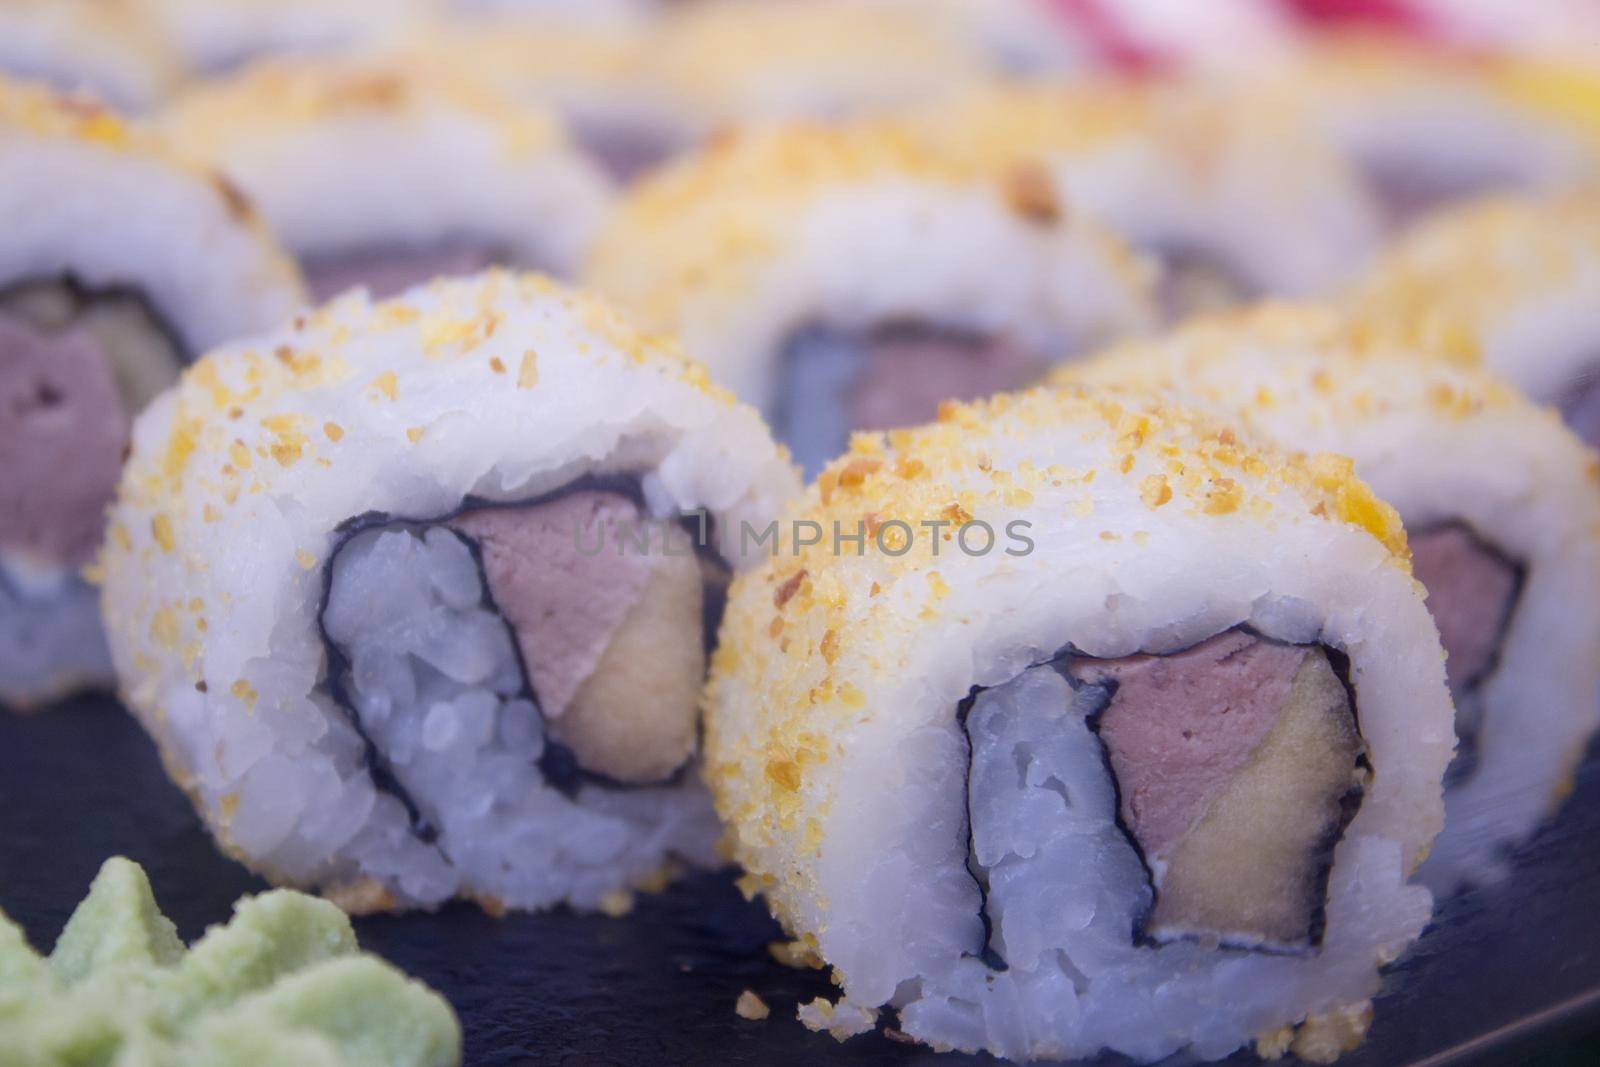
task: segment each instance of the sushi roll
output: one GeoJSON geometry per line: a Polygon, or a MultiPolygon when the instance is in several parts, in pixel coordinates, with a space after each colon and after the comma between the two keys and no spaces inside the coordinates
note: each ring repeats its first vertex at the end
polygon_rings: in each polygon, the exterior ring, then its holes
{"type": "Polygon", "coordinates": [[[13,77],[41,81],[63,91],[91,93],[115,109],[132,113],[149,111],[173,89],[180,75],[179,59],[159,33],[153,32],[138,16],[134,0],[10,0],[0,5],[0,71],[13,77]]]}
{"type": "Polygon", "coordinates": [[[869,2],[859,0],[703,0],[673,7],[663,18],[654,41],[652,72],[661,92],[706,134],[740,122],[797,118],[838,119],[939,99],[955,87],[994,72],[997,68],[978,42],[947,20],[930,15],[926,4],[869,2]]]}
{"type": "Polygon", "coordinates": [[[1003,168],[958,158],[896,124],[865,122],[842,127],[801,124],[735,133],[648,179],[625,199],[599,239],[584,276],[637,313],[650,328],[680,335],[720,382],[763,409],[804,467],[812,472],[843,449],[852,430],[907,425],[932,417],[942,399],[974,397],[1032,382],[1052,362],[1154,322],[1149,269],[1115,239],[1065,202],[1036,167],[1003,168]]]}
{"type": "Polygon", "coordinates": [[[129,0],[141,8],[146,22],[157,29],[177,52],[192,77],[209,77],[230,72],[261,58],[280,55],[331,53],[356,49],[379,42],[433,11],[431,0],[165,0],[129,0]]]}
{"type": "Polygon", "coordinates": [[[694,124],[659,91],[649,73],[654,40],[643,21],[608,21],[557,15],[539,17],[504,15],[428,23],[395,44],[393,51],[408,69],[441,69],[452,74],[468,73],[512,98],[555,109],[566,119],[576,143],[617,181],[629,181],[673,155],[690,147],[699,135],[694,124]]]}
{"type": "Polygon", "coordinates": [[[1093,35],[1063,15],[1062,6],[1054,0],[855,0],[908,11],[980,47],[989,64],[997,73],[1022,77],[1056,75],[1088,69],[1101,60],[1093,35]]]}
{"type": "Polygon", "coordinates": [[[1466,205],[1426,222],[1392,248],[1348,297],[1354,314],[1369,334],[1392,337],[1415,351],[1481,365],[1517,385],[1539,403],[1557,406],[1572,429],[1592,446],[1600,447],[1600,214],[1600,193],[1586,192],[1544,199],[1500,197],[1466,205]]]}
{"type": "Polygon", "coordinates": [[[595,23],[642,22],[660,0],[446,0],[446,6],[455,13],[468,16],[521,16],[550,17],[595,23]]]}
{"type": "Polygon", "coordinates": [[[973,151],[993,161],[1036,160],[1045,167],[1057,197],[1111,226],[1134,246],[1162,263],[1161,306],[1167,320],[1269,296],[1303,296],[1348,283],[1377,252],[1380,229],[1376,208],[1357,176],[1328,145],[1299,127],[1277,104],[1180,82],[1100,82],[1065,84],[1047,82],[1017,87],[983,88],[925,114],[926,125],[955,151],[973,151]]]}
{"type": "Polygon", "coordinates": [[[158,743],[166,764],[226,851],[279,884],[317,888],[352,911],[435,906],[459,896],[498,908],[597,907],[680,860],[710,862],[717,825],[693,766],[699,744],[697,704],[728,575],[798,482],[754,411],[738,405],[670,342],[639,335],[607,308],[541,278],[495,271],[472,279],[438,281],[385,303],[355,292],[278,330],[210,352],[139,419],[104,551],[104,610],[124,699],[158,743]]]}
{"type": "Polygon", "coordinates": [[[1600,462],[1556,417],[1486,371],[1418,359],[1389,342],[1362,339],[1332,310],[1278,306],[1195,324],[1155,343],[1125,346],[1062,372],[1062,380],[1171,390],[1189,402],[1217,410],[1291,449],[1349,455],[1358,474],[1397,509],[1408,530],[1414,572],[1428,590],[1428,604],[1441,633],[1461,744],[1445,792],[1446,824],[1421,874],[1438,893],[1503,876],[1509,850],[1527,838],[1570,792],[1572,774],[1600,720],[1600,610],[1572,590],[1600,589],[1600,462]]]}
{"type": "Polygon", "coordinates": [[[1461,55],[1395,40],[1353,39],[1326,43],[1256,79],[1253,91],[1282,100],[1331,140],[1363,174],[1391,229],[1399,229],[1451,201],[1498,192],[1523,192],[1569,188],[1600,177],[1600,156],[1593,135],[1563,112],[1518,86],[1529,78],[1526,66],[1514,80],[1503,61],[1461,55]]]}
{"type": "Polygon", "coordinates": [[[1363,1039],[1382,964],[1395,958],[1428,922],[1432,896],[1410,878],[1441,824],[1441,779],[1454,744],[1440,642],[1411,571],[1400,520],[1335,456],[1303,460],[1251,443],[1242,431],[1141,394],[1064,388],[948,406],[934,426],[858,438],[789,516],[796,547],[735,582],[707,695],[707,773],[737,858],[787,929],[831,966],[843,998],[802,1007],[801,1020],[841,1035],[871,1027],[881,1006],[898,1010],[898,1031],[940,1049],[985,1050],[1011,1059],[1084,1057],[1105,1049],[1150,1062],[1182,1050],[1213,1060],[1253,1041],[1262,1053],[1324,1060],[1363,1039]]]}
{"type": "Polygon", "coordinates": [[[350,287],[364,286],[381,298],[436,276],[472,273],[492,265],[534,267],[559,275],[572,271],[606,208],[611,190],[603,175],[569,143],[560,118],[539,105],[511,100],[466,77],[410,69],[391,60],[364,57],[287,59],[261,63],[227,80],[196,86],[177,100],[162,119],[176,143],[222,170],[255,201],[284,244],[298,257],[314,299],[324,300],[350,287]]]}
{"type": "Polygon", "coordinates": [[[111,666],[99,625],[95,590],[81,577],[101,540],[104,509],[113,495],[131,418],[201,350],[235,335],[262,328],[293,311],[304,299],[298,275],[237,191],[216,175],[190,168],[147,131],[124,122],[99,104],[0,78],[0,295],[0,593],[0,703],[16,709],[39,705],[78,687],[108,683],[111,666]]]}

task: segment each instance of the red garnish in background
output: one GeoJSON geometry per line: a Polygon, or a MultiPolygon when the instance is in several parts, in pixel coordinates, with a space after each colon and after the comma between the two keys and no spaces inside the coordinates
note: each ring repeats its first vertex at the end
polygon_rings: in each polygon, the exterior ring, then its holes
{"type": "Polygon", "coordinates": [[[1085,40],[1103,63],[1116,70],[1135,73],[1147,73],[1170,67],[1173,59],[1138,40],[1129,32],[1115,13],[1115,0],[1046,0],[1046,6],[1071,26],[1071,32],[1085,40]]]}
{"type": "Polygon", "coordinates": [[[1331,28],[1376,29],[1423,37],[1431,36],[1435,27],[1427,11],[1408,0],[1277,0],[1278,4],[1297,20],[1315,27],[1331,28]]]}

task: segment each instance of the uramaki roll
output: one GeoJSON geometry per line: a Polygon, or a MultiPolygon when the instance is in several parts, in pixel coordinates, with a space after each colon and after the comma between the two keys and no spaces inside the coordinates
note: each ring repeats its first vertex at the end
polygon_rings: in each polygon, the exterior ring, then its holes
{"type": "Polygon", "coordinates": [[[1454,743],[1442,648],[1411,571],[1399,517],[1333,456],[1303,460],[1249,443],[1233,428],[1143,396],[1065,388],[947,407],[937,425],[867,436],[825,471],[793,516],[800,548],[740,577],[732,592],[707,698],[707,773],[737,857],[786,927],[832,966],[844,1000],[805,1006],[801,1018],[843,1034],[869,1027],[880,1005],[898,1008],[900,1030],[937,1048],[984,1049],[1009,1058],[1086,1056],[1107,1048],[1147,1061],[1185,1049],[1215,1059],[1254,1039],[1264,1052],[1325,1058],[1362,1039],[1379,973],[1426,925],[1432,896],[1410,878],[1442,822],[1441,779],[1454,743]]]}
{"type": "Polygon", "coordinates": [[[1394,246],[1348,297],[1351,310],[1364,331],[1419,352],[1482,366],[1517,385],[1536,401],[1558,407],[1573,430],[1590,445],[1600,447],[1600,283],[1600,193],[1585,192],[1543,199],[1500,197],[1467,204],[1426,221],[1394,246]]]}
{"type": "Polygon", "coordinates": [[[446,6],[451,15],[477,17],[519,16],[550,17],[593,25],[621,25],[631,23],[647,23],[661,0],[446,0],[446,6]]]}
{"type": "Polygon", "coordinates": [[[642,19],[581,18],[578,12],[453,18],[422,24],[389,46],[407,68],[438,68],[457,76],[464,73],[484,81],[510,97],[555,109],[566,119],[575,142],[617,180],[628,181],[690,146],[703,130],[662,92],[651,76],[655,40],[652,23],[642,19]]]}
{"type": "Polygon", "coordinates": [[[1084,70],[1101,60],[1094,35],[1065,16],[1059,6],[1034,0],[866,0],[884,7],[897,8],[928,20],[980,48],[994,74],[1023,77],[1053,75],[1084,70]]]}
{"type": "Polygon", "coordinates": [[[9,0],[0,6],[0,71],[13,77],[42,81],[64,92],[88,91],[115,108],[127,112],[143,112],[152,108],[172,90],[180,76],[180,61],[165,39],[139,17],[138,0],[9,0]]]}
{"type": "Polygon", "coordinates": [[[651,177],[625,199],[603,234],[585,272],[588,282],[637,312],[648,327],[680,335],[718,380],[767,412],[777,432],[809,471],[843,450],[851,430],[907,425],[932,417],[942,399],[975,397],[1029,383],[1051,363],[1153,323],[1149,270],[1116,239],[1059,196],[1038,168],[995,166],[936,148],[918,135],[888,123],[843,126],[797,125],[735,134],[651,177]]]}
{"type": "Polygon", "coordinates": [[[728,570],[742,560],[747,522],[759,535],[798,482],[753,410],[738,405],[670,343],[640,336],[605,307],[539,278],[493,272],[475,279],[437,283],[377,305],[356,293],[278,330],[210,353],[139,420],[104,554],[104,608],[125,699],[160,745],[167,766],[228,852],[278,882],[319,887],[352,910],[435,905],[461,895],[491,907],[594,906],[655,876],[672,857],[707,861],[716,823],[692,766],[698,746],[697,704],[728,570]]]}
{"type": "Polygon", "coordinates": [[[972,91],[923,113],[923,124],[954,152],[972,152],[1005,166],[1031,161],[1044,168],[1060,202],[1106,223],[1137,249],[1162,262],[1161,305],[1167,319],[1269,296],[1308,296],[1348,283],[1376,254],[1380,229],[1376,208],[1357,174],[1325,141],[1307,130],[1273,98],[1223,92],[1205,83],[1092,81],[1072,83],[1044,82],[972,91]]]}
{"type": "Polygon", "coordinates": [[[0,78],[0,304],[0,701],[14,707],[45,701],[79,685],[106,684],[111,674],[93,591],[79,576],[100,542],[133,415],[205,348],[239,334],[261,329],[292,312],[305,299],[297,273],[240,194],[217,175],[182,164],[163,142],[91,102],[0,78]]]}
{"type": "Polygon", "coordinates": [[[775,119],[840,119],[938,99],[957,85],[979,79],[998,69],[974,37],[920,3],[858,2],[854,0],[808,0],[804,3],[734,0],[708,0],[676,6],[666,13],[655,36],[651,70],[660,92],[707,134],[726,124],[775,119]]]}
{"type": "Polygon", "coordinates": [[[1600,589],[1600,461],[1554,417],[1487,372],[1416,358],[1395,344],[1359,337],[1331,310],[1280,306],[1194,324],[1156,342],[1119,348],[1068,370],[1061,379],[1162,389],[1235,419],[1288,448],[1339,453],[1354,458],[1357,473],[1397,509],[1408,530],[1415,573],[1428,589],[1428,605],[1441,632],[1462,747],[1445,792],[1446,825],[1421,873],[1437,892],[1503,875],[1507,851],[1530,835],[1570,790],[1572,772],[1600,721],[1600,609],[1573,590],[1600,589]]]}
{"type": "Polygon", "coordinates": [[[299,258],[314,298],[323,299],[362,284],[380,298],[436,276],[467,274],[494,265],[536,268],[561,276],[572,272],[605,211],[611,194],[607,180],[568,140],[560,118],[544,106],[502,95],[479,81],[435,68],[417,69],[391,58],[287,58],[258,64],[229,79],[197,85],[177,99],[163,117],[164,126],[185,149],[220,169],[251,196],[285,245],[299,258]]]}
{"type": "Polygon", "coordinates": [[[1390,39],[1337,39],[1298,53],[1288,62],[1246,79],[1250,91],[1275,98],[1299,112],[1303,122],[1326,135],[1364,175],[1391,228],[1399,228],[1452,201],[1489,194],[1570,188],[1600,178],[1600,143],[1570,111],[1570,101],[1546,99],[1535,76],[1538,64],[1495,59],[1390,39]]]}
{"type": "Polygon", "coordinates": [[[142,10],[146,21],[166,37],[180,55],[193,78],[211,77],[235,70],[263,58],[280,55],[348,52],[383,40],[436,8],[429,0],[155,0],[129,0],[142,10]]]}

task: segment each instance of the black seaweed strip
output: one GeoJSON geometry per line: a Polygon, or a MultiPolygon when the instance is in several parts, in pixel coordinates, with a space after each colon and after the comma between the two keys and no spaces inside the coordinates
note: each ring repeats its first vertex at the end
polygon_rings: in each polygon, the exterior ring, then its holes
{"type": "MultiPolygon", "coordinates": [[[[351,664],[326,629],[324,618],[331,597],[333,563],[352,538],[373,528],[441,526],[472,510],[533,508],[576,492],[591,491],[623,495],[643,511],[643,489],[634,477],[584,475],[554,490],[534,497],[510,501],[493,501],[468,495],[457,507],[434,517],[411,518],[374,510],[351,517],[335,527],[336,540],[323,567],[323,586],[317,613],[317,627],[329,661],[325,680],[329,691],[363,742],[367,767],[376,788],[395,797],[405,808],[414,834],[425,843],[435,844],[438,831],[423,817],[414,799],[388,768],[344,690],[342,677],[351,664]]],[[[623,783],[581,768],[570,749],[547,738],[538,767],[548,783],[569,797],[585,782],[610,789],[658,788],[680,783],[692,759],[663,781],[654,783],[623,783]]],[[[451,532],[467,545],[477,567],[488,606],[510,628],[493,597],[477,543],[453,528],[451,532]]],[[[725,592],[708,596],[703,623],[714,636],[726,601],[725,592]]],[[[715,548],[716,541],[708,527],[707,538],[693,537],[698,554],[724,570],[731,570],[715,548]]],[[[523,694],[538,710],[540,705],[514,633],[512,643],[523,685],[523,694]]],[[[687,517],[681,520],[693,535],[699,532],[687,517]]]]}
{"type": "Polygon", "coordinates": [[[1009,965],[993,946],[993,925],[988,909],[988,890],[986,881],[975,868],[975,844],[972,826],[971,799],[971,777],[973,769],[974,750],[968,727],[968,717],[978,695],[989,687],[974,686],[957,707],[957,718],[966,747],[966,770],[962,780],[963,802],[966,831],[966,868],[979,894],[980,902],[978,914],[983,927],[983,941],[979,952],[963,954],[968,957],[978,959],[991,970],[999,972],[1008,971],[1009,965]]]}
{"type": "MultiPolygon", "coordinates": [[[[1346,830],[1355,817],[1364,798],[1364,786],[1354,779],[1351,785],[1339,799],[1340,815],[1319,845],[1319,865],[1312,889],[1313,900],[1308,928],[1308,941],[1311,948],[1321,948],[1326,928],[1327,887],[1333,865],[1334,853],[1346,830]]],[[[1345,690],[1357,734],[1361,736],[1360,714],[1355,689],[1350,677],[1350,659],[1343,651],[1319,642],[1315,647],[1320,648],[1345,690]]],[[[1372,765],[1363,742],[1355,762],[1356,768],[1372,772],[1372,765]]]]}

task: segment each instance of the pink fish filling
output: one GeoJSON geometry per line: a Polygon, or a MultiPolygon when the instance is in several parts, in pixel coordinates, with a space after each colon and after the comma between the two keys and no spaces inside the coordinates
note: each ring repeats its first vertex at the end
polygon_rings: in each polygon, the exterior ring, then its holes
{"type": "Polygon", "coordinates": [[[1428,591],[1427,604],[1438,628],[1447,657],[1447,674],[1452,691],[1458,695],[1483,678],[1494,665],[1520,584],[1518,572],[1508,561],[1482,544],[1464,527],[1453,524],[1415,534],[1411,539],[1414,574],[1428,591]]]}
{"type": "Polygon", "coordinates": [[[918,424],[935,419],[940,404],[947,400],[970,400],[1029,384],[1044,370],[1037,358],[1017,342],[1001,336],[971,336],[924,327],[895,327],[876,332],[863,342],[863,370],[850,401],[850,417],[854,430],[879,430],[918,424]]]}
{"type": "Polygon", "coordinates": [[[667,778],[691,756],[696,743],[696,705],[707,662],[702,631],[703,577],[689,542],[664,544],[666,526],[650,527],[632,499],[605,491],[575,491],[540,505],[484,509],[463,513],[448,524],[477,544],[490,593],[513,633],[550,735],[572,748],[581,767],[623,782],[651,782],[667,778]]]}
{"type": "Polygon", "coordinates": [[[436,277],[452,277],[476,273],[505,260],[504,252],[483,243],[462,240],[417,247],[399,245],[366,247],[303,257],[301,267],[313,300],[320,303],[353,288],[365,286],[374,298],[388,297],[436,277]]]}
{"type": "Polygon", "coordinates": [[[1318,942],[1326,873],[1355,785],[1361,746],[1347,689],[1320,647],[1280,644],[1234,629],[1171,655],[1136,655],[1114,660],[1071,657],[1067,669],[1085,684],[1115,684],[1097,728],[1120,792],[1122,823],[1149,862],[1157,898],[1145,930],[1159,940],[1196,936],[1249,947],[1264,945],[1300,949],[1318,942]]]}
{"type": "Polygon", "coordinates": [[[640,552],[616,552],[618,532],[641,518],[633,502],[619,495],[600,492],[576,492],[531,508],[491,508],[465,513],[448,524],[478,543],[489,588],[500,610],[514,629],[530,678],[545,714],[558,717],[571,701],[582,681],[593,671],[602,649],[640,596],[650,573],[649,560],[640,552]],[[608,550],[589,555],[579,551],[581,541],[585,547],[603,542],[608,550]]]}
{"type": "Polygon", "coordinates": [[[1117,660],[1075,662],[1073,672],[1089,682],[1117,681],[1117,694],[1102,716],[1099,732],[1109,751],[1121,791],[1123,820],[1148,855],[1163,855],[1203,813],[1213,795],[1248,760],[1277,719],[1306,650],[1295,646],[1271,644],[1233,630],[1187,650],[1166,656],[1140,655],[1117,660]]]}
{"type": "Polygon", "coordinates": [[[88,330],[74,327],[55,333],[41,330],[24,320],[0,314],[0,551],[19,554],[40,564],[74,566],[87,562],[99,545],[105,508],[114,494],[130,421],[120,396],[107,352],[88,330]]]}

